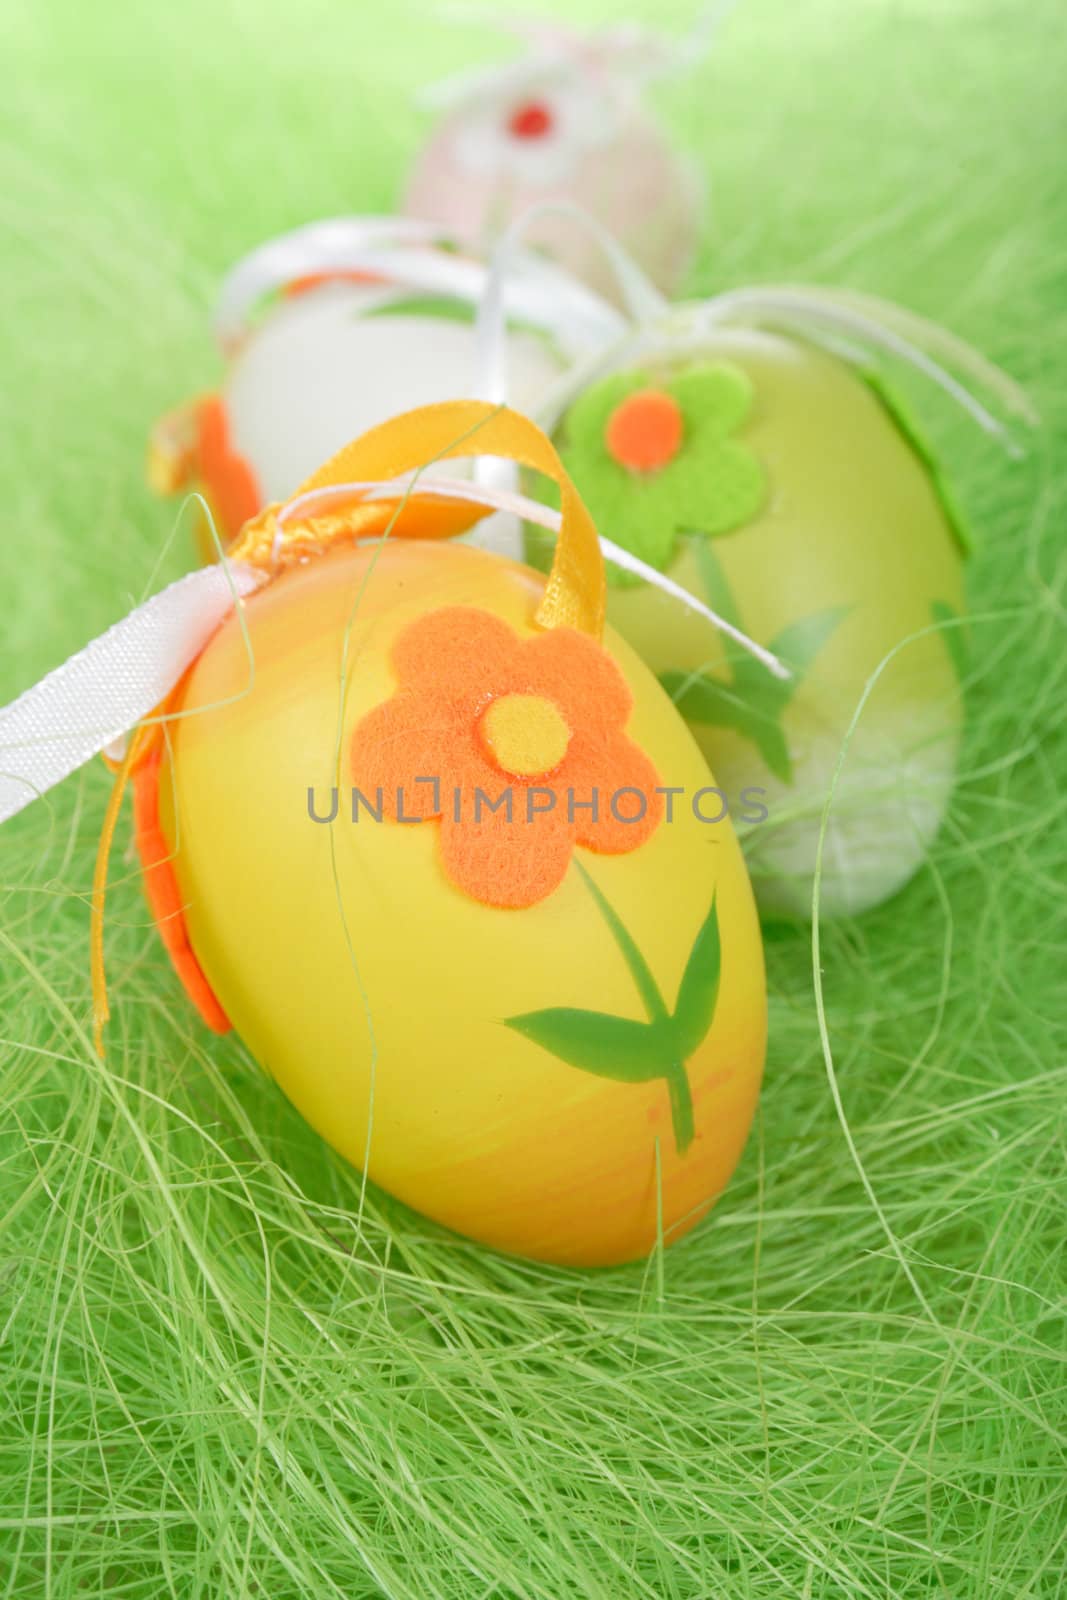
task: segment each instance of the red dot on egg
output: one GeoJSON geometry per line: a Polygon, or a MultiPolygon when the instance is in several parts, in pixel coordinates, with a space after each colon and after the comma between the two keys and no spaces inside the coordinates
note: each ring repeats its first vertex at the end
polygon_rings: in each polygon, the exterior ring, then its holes
{"type": "Polygon", "coordinates": [[[550,107],[542,101],[532,100],[521,104],[513,112],[508,121],[508,129],[513,137],[525,140],[536,140],[546,136],[552,132],[554,125],[554,118],[550,107]]]}

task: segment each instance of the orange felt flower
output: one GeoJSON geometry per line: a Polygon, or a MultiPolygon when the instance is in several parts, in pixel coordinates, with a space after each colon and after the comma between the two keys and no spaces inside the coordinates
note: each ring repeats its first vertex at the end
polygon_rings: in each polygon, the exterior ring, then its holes
{"type": "Polygon", "coordinates": [[[412,622],[395,640],[391,659],[399,683],[397,694],[367,714],[354,730],[351,752],[353,778],[362,798],[394,821],[439,819],[443,870],[457,887],[478,900],[499,907],[528,907],[550,894],[564,878],[575,844],[610,855],[636,849],[654,833],[663,813],[655,767],[623,731],[633,703],[629,688],[612,658],[590,636],[562,626],[522,641],[501,619],[475,608],[449,606],[412,622]]]}

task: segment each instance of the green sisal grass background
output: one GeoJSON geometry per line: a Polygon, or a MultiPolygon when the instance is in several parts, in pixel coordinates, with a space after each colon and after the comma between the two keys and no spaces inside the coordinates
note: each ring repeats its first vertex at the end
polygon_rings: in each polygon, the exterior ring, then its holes
{"type": "MultiPolygon", "coordinates": [[[[707,1224],[647,1267],[578,1274],[491,1257],[372,1193],[359,1216],[360,1180],[313,1136],[232,1040],[213,1041],[182,1002],[120,848],[108,921],[114,1016],[103,1065],[88,1043],[87,890],[108,779],[95,765],[3,831],[0,852],[0,1598],[462,1600],[1043,1600],[1067,1592],[1065,1235],[1064,592],[1067,509],[1067,39],[1059,0],[750,0],[729,20],[714,58],[660,103],[713,182],[714,216],[693,288],[785,279],[848,285],[895,297],[978,343],[1027,385],[1045,420],[1029,461],[1015,467],[935,406],[927,406],[977,528],[968,735],[954,810],[926,869],[894,902],[854,923],[824,927],[818,963],[804,927],[768,933],[771,1039],[763,1107],[740,1172],[707,1224]],[[828,1050],[819,1042],[816,983],[825,1001],[828,1050]]],[[[140,473],[148,423],[217,373],[206,314],[221,271],[260,238],[319,215],[390,208],[421,131],[411,92],[429,77],[506,51],[485,27],[453,31],[410,3],[254,0],[8,0],[1,22],[0,702],[6,701],[190,560],[171,508],[150,499],[140,473]]],[[[693,7],[665,0],[632,13],[680,31],[693,7]]]]}

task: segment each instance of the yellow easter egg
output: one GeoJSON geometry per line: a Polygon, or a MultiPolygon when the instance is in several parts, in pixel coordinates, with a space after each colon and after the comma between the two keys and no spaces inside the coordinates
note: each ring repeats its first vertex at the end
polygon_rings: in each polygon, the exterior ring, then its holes
{"type": "Polygon", "coordinates": [[[840,774],[823,854],[822,913],[857,912],[892,895],[919,867],[945,813],[954,779],[961,725],[959,628],[938,629],[963,610],[963,561],[957,530],[936,469],[900,409],[878,381],[815,346],[773,333],[735,328],[655,347],[597,380],[548,418],[567,468],[603,533],[661,571],[785,661],[793,676],[783,684],[700,617],[654,587],[609,573],[608,617],[672,694],[737,811],[749,821],[746,850],[758,897],[766,910],[808,913],[824,805],[854,716],[871,680],[876,680],[855,726],[840,774]]]}
{"type": "Polygon", "coordinates": [[[721,1193],[743,1148],[758,1093],[766,1039],[761,939],[745,865],[699,748],[653,676],[623,640],[534,624],[545,581],[527,568],[481,550],[406,538],[344,547],[286,570],[244,606],[217,634],[182,683],[166,750],[139,788],[142,850],[155,837],[182,917],[169,943],[202,1006],[233,1025],[285,1094],[330,1144],[392,1194],[452,1229],[506,1251],[574,1265],[622,1262],[686,1232],[721,1193]]]}

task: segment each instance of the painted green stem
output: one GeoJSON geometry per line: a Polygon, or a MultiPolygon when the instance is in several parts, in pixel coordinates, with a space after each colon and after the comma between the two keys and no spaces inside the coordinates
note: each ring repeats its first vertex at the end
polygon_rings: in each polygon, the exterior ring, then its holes
{"type": "Polygon", "coordinates": [[[683,1154],[693,1139],[695,1130],[691,1089],[685,1063],[681,1060],[672,1060],[665,1075],[668,1086],[674,1136],[678,1152],[683,1154]]]}
{"type": "Polygon", "coordinates": [[[660,1022],[669,1018],[669,1012],[653,975],[635,941],[584,865],[575,856],[574,863],[592,895],[624,958],[644,1003],[651,1022],[660,1022]]]}

